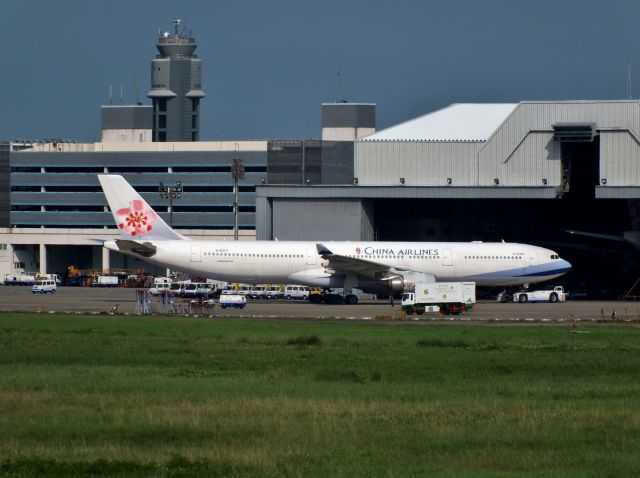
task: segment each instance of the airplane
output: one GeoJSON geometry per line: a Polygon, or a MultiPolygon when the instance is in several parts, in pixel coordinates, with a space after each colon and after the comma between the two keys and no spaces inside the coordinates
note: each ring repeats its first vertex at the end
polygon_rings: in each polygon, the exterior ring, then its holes
{"type": "Polygon", "coordinates": [[[620,234],[616,235],[612,234],[597,233],[585,231],[568,230],[564,231],[573,235],[577,235],[594,238],[612,241],[624,242],[628,243],[634,247],[640,250],[640,231],[635,230],[629,231],[624,231],[620,234]]]}
{"type": "Polygon", "coordinates": [[[614,234],[598,233],[589,231],[565,230],[565,232],[572,235],[576,235],[611,241],[625,242],[637,249],[640,249],[640,200],[636,199],[627,199],[627,207],[629,211],[629,217],[633,229],[628,231],[624,231],[618,234],[614,234]]]}
{"type": "MultiPolygon", "coordinates": [[[[368,293],[397,294],[417,283],[460,281],[473,281],[482,286],[511,286],[541,282],[561,276],[571,269],[571,264],[551,250],[532,245],[500,242],[385,242],[361,241],[230,241],[192,240],[171,229],[121,175],[97,175],[120,234],[120,239],[104,241],[104,247],[157,265],[216,280],[249,283],[291,283],[323,288],[360,289],[368,293]]],[[[357,303],[357,296],[349,293],[346,297],[347,303],[357,303]]]]}

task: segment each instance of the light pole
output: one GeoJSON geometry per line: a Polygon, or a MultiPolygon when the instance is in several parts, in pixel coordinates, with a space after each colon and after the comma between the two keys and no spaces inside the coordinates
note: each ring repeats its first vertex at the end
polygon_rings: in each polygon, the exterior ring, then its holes
{"type": "Polygon", "coordinates": [[[238,182],[240,180],[244,180],[245,176],[245,170],[242,159],[236,158],[233,161],[231,169],[231,175],[234,181],[234,200],[233,204],[234,220],[234,240],[238,240],[238,218],[239,214],[238,193],[239,189],[238,182]]]}
{"type": "Polygon", "coordinates": [[[159,188],[160,198],[168,200],[169,224],[172,227],[173,200],[182,198],[183,188],[181,181],[177,181],[175,186],[167,186],[161,180],[159,188]]]}

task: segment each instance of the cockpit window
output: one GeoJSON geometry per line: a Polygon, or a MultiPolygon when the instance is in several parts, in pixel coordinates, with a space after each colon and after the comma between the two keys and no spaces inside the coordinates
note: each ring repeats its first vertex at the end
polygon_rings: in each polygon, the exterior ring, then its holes
{"type": "Polygon", "coordinates": [[[553,254],[549,257],[551,257],[551,259],[559,259],[559,255],[555,254],[553,254]]]}

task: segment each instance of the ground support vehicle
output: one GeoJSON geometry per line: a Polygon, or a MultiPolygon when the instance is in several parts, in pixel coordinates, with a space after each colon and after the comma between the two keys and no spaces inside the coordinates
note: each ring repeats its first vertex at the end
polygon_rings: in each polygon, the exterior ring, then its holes
{"type": "Polygon", "coordinates": [[[230,291],[226,293],[235,293],[249,297],[254,286],[249,285],[247,284],[233,283],[227,285],[225,289],[221,293],[221,294],[226,291],[230,291]]]}
{"type": "Polygon", "coordinates": [[[247,300],[245,295],[239,294],[232,291],[225,290],[221,294],[219,300],[219,304],[221,308],[233,307],[242,309],[246,306],[247,300]]]}
{"type": "Polygon", "coordinates": [[[9,274],[5,275],[4,280],[4,285],[34,285],[36,281],[36,277],[32,274],[28,274],[21,273],[17,274],[9,274]]]}
{"type": "Polygon", "coordinates": [[[53,294],[57,291],[57,287],[55,279],[45,279],[43,280],[38,280],[32,287],[32,293],[43,293],[41,294],[49,293],[53,294]]]}
{"type": "Polygon", "coordinates": [[[285,285],[284,296],[285,300],[300,299],[307,300],[309,297],[309,289],[307,286],[292,284],[285,285]]]}
{"type": "Polygon", "coordinates": [[[173,282],[171,278],[165,277],[156,277],[152,285],[149,289],[149,293],[153,295],[162,295],[165,291],[169,291],[173,282]]]}
{"type": "Polygon", "coordinates": [[[566,302],[567,296],[562,286],[556,286],[550,289],[530,291],[520,291],[513,294],[513,301],[522,303],[531,302],[566,302]]]}
{"type": "Polygon", "coordinates": [[[341,304],[345,303],[351,305],[356,305],[359,299],[357,294],[353,290],[333,289],[326,289],[322,290],[318,289],[312,289],[309,295],[309,302],[312,303],[341,304]]]}
{"type": "Polygon", "coordinates": [[[260,285],[253,287],[250,291],[248,295],[251,299],[261,299],[265,298],[267,290],[267,287],[263,285],[260,285]]]}
{"type": "Polygon", "coordinates": [[[273,285],[266,290],[264,297],[267,299],[280,299],[284,297],[284,294],[282,290],[281,286],[273,285]]]}
{"type": "Polygon", "coordinates": [[[119,280],[117,276],[101,276],[96,277],[98,278],[92,283],[92,287],[118,287],[119,283],[119,280]]]}
{"type": "Polygon", "coordinates": [[[432,283],[420,283],[416,284],[413,292],[405,292],[402,297],[401,307],[403,311],[409,314],[416,314],[420,315],[425,312],[436,311],[435,307],[444,315],[454,314],[455,315],[460,314],[462,311],[471,309],[476,301],[476,287],[475,282],[434,282],[432,283]]]}
{"type": "Polygon", "coordinates": [[[215,293],[215,286],[211,284],[207,283],[197,283],[193,282],[184,286],[183,291],[181,295],[186,298],[200,298],[213,296],[215,293]]]}
{"type": "Polygon", "coordinates": [[[61,279],[59,275],[54,273],[36,273],[35,276],[35,280],[37,281],[48,280],[52,280],[56,282],[56,285],[61,285],[62,283],[61,279]]]}

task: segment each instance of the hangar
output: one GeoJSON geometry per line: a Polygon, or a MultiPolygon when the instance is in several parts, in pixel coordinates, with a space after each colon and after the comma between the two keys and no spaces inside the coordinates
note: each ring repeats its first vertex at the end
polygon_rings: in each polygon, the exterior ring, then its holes
{"type": "Polygon", "coordinates": [[[638,253],[631,232],[639,230],[640,166],[640,101],[548,101],[511,104],[456,104],[355,140],[353,176],[349,184],[259,185],[256,189],[256,222],[258,239],[325,240],[500,240],[532,243],[554,247],[576,267],[568,279],[574,287],[588,288],[604,295],[620,294],[629,289],[638,277],[638,253]],[[593,236],[569,235],[568,229],[612,236],[626,234],[628,241],[606,241],[593,236]]]}

